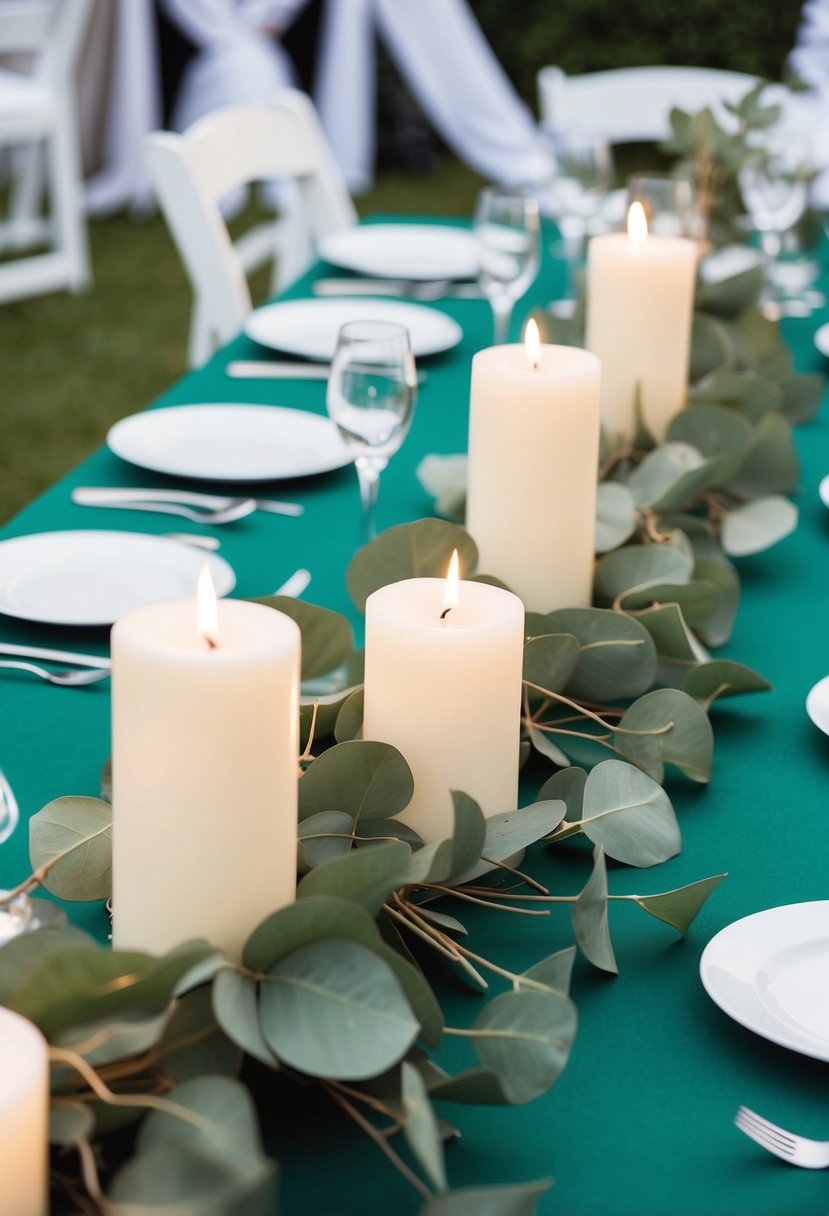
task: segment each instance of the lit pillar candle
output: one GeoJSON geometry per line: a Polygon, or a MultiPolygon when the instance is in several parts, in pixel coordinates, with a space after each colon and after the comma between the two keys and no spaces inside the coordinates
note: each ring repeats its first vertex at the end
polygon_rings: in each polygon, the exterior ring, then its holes
{"type": "Polygon", "coordinates": [[[649,235],[643,208],[639,202],[630,207],[627,233],[610,233],[592,238],[588,250],[586,347],[602,360],[601,421],[608,435],[623,442],[632,440],[635,434],[635,400],[638,385],[644,422],[656,441],[664,439],[668,422],[686,403],[697,250],[695,242],[678,237],[649,235]]]}
{"type": "Polygon", "coordinates": [[[266,915],[295,898],[296,867],[300,635],[295,621],[262,605],[224,600],[216,604],[211,584],[200,581],[200,621],[193,600],[140,608],[118,620],[112,632],[113,749],[113,897],[115,946],[161,953],[189,938],[205,938],[237,959],[247,936],[266,915]]]}
{"type": "Polygon", "coordinates": [[[473,357],[470,407],[468,493],[466,525],[479,548],[479,570],[497,576],[521,597],[528,609],[542,612],[591,604],[599,433],[599,359],[577,348],[539,344],[536,322],[530,320],[524,345],[498,346],[481,351],[473,357]]]}
{"type": "Polygon", "coordinates": [[[363,737],[395,745],[409,763],[414,777],[414,799],[399,817],[429,842],[450,835],[454,823],[450,790],[461,790],[477,800],[486,816],[511,810],[517,806],[521,685],[524,630],[524,607],[515,595],[490,585],[461,581],[453,597],[451,580],[420,578],[387,585],[369,596],[366,606],[365,696],[363,737]]]}
{"type": "Polygon", "coordinates": [[[49,1074],[46,1042],[39,1030],[28,1020],[5,1008],[0,1007],[0,1216],[46,1216],[47,1211],[49,1074]]]}

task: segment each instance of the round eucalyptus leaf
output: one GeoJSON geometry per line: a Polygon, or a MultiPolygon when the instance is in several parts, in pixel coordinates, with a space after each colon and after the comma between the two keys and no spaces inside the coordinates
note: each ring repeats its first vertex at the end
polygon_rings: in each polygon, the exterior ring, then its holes
{"type": "Polygon", "coordinates": [[[360,687],[353,690],[347,698],[341,705],[334,726],[334,737],[338,743],[354,740],[361,738],[364,714],[364,689],[360,687]]]}
{"type": "Polygon", "coordinates": [[[547,1179],[536,1182],[511,1185],[460,1188],[433,1198],[420,1209],[418,1216],[468,1216],[471,1212],[478,1216],[536,1216],[538,1200],[553,1184],[547,1179]]]}
{"type": "Polygon", "coordinates": [[[545,636],[558,631],[554,623],[553,615],[526,610],[525,615],[525,640],[537,637],[545,636]]]}
{"type": "Polygon", "coordinates": [[[787,494],[796,488],[799,476],[799,463],[790,425],[780,414],[771,414],[758,425],[747,451],[737,470],[727,483],[727,488],[737,495],[748,497],[770,493],[787,494]]]}
{"type": "Polygon", "coordinates": [[[379,958],[385,961],[397,979],[416,1020],[420,1024],[419,1041],[426,1049],[435,1050],[441,1044],[444,1028],[444,1021],[441,1008],[433,991],[420,967],[411,962],[396,949],[386,943],[375,949],[379,958]]]}
{"type": "Polygon", "coordinates": [[[669,534],[681,531],[690,543],[695,559],[703,556],[721,559],[721,552],[708,522],[698,516],[683,512],[660,513],[659,524],[660,530],[669,534]]]}
{"type": "Polygon", "coordinates": [[[546,781],[539,792],[539,800],[562,800],[565,804],[565,820],[569,822],[580,820],[582,816],[584,789],[587,776],[586,770],[578,767],[570,767],[554,775],[546,781]]]}
{"type": "Polygon", "coordinates": [[[69,1031],[56,1035],[56,1044],[77,1052],[96,1068],[113,1062],[142,1054],[159,1041],[171,1014],[169,1006],[162,1013],[146,1018],[120,1017],[116,1019],[109,1018],[74,1026],[69,1031]]]}
{"type": "Polygon", "coordinates": [[[762,265],[756,264],[737,273],[710,283],[703,277],[704,271],[701,270],[701,280],[696,299],[696,306],[716,316],[727,318],[739,313],[755,303],[763,287],[765,279],[762,265]]]}
{"type": "Polygon", "coordinates": [[[353,686],[349,686],[330,693],[321,695],[302,693],[300,697],[300,745],[304,748],[310,736],[312,724],[315,739],[325,739],[335,735],[337,721],[342,710],[354,693],[363,691],[353,686]]]}
{"type": "MultiPolygon", "coordinates": [[[[665,583],[678,583],[687,582],[691,574],[693,564],[686,554],[672,546],[652,544],[627,546],[605,555],[597,563],[595,575],[595,588],[597,595],[610,602],[632,590],[665,583]]],[[[555,613],[556,619],[561,622],[561,613],[555,613]]]]}
{"type": "Polygon", "coordinates": [[[413,853],[406,878],[407,885],[446,883],[452,871],[453,843],[452,839],[443,839],[428,844],[413,853]]]}
{"type": "Polygon", "coordinates": [[[672,891],[649,896],[636,896],[636,902],[649,914],[673,926],[684,936],[695,917],[711,893],[727,875],[721,874],[709,878],[703,879],[672,891]]]}
{"type": "Polygon", "coordinates": [[[118,1171],[108,1192],[107,1216],[135,1216],[139,1213],[162,1213],[167,1216],[241,1216],[267,1216],[272,1200],[273,1166],[266,1159],[254,1170],[244,1167],[234,1158],[200,1142],[180,1142],[168,1139],[134,1156],[118,1171]]]}
{"type": "Polygon", "coordinates": [[[565,768],[570,764],[569,758],[553,740],[551,734],[534,726],[528,726],[529,739],[532,747],[558,767],[565,768]]]}
{"type": "Polygon", "coordinates": [[[451,869],[445,880],[450,883],[456,881],[459,875],[467,872],[480,858],[484,846],[486,831],[486,821],[478,803],[464,792],[453,790],[451,794],[453,805],[454,823],[452,837],[452,858],[451,869]]]}
{"type": "MultiPolygon", "coordinates": [[[[758,422],[769,413],[780,408],[783,400],[782,390],[768,378],[752,370],[730,373],[716,373],[697,385],[694,392],[694,409],[700,404],[707,403],[712,406],[730,407],[728,412],[736,414],[749,424],[758,422]]],[[[716,454],[707,448],[699,448],[707,454],[716,454]]],[[[728,431],[724,431],[724,438],[728,439],[728,431]]]]}
{"type": "Polygon", "coordinates": [[[588,775],[584,791],[582,831],[596,845],[600,845],[606,855],[631,866],[645,867],[658,864],[677,854],[681,848],[681,834],[670,800],[662,787],[633,765],[613,759],[598,764],[588,775]]]}
{"type": "Polygon", "coordinates": [[[230,968],[224,968],[217,974],[212,987],[212,1001],[214,1014],[224,1033],[247,1054],[272,1068],[276,1067],[277,1063],[262,1034],[259,1022],[257,983],[250,977],[230,968]]]}
{"type": "Polygon", "coordinates": [[[637,506],[655,509],[674,509],[692,501],[700,490],[711,482],[711,461],[706,461],[696,448],[685,442],[674,441],[664,443],[649,453],[628,477],[628,484],[637,506]]]}
{"type": "Polygon", "coordinates": [[[112,809],[109,803],[101,799],[78,797],[63,797],[52,801],[31,817],[29,825],[30,859],[34,870],[48,865],[53,867],[41,883],[50,893],[62,899],[87,901],[109,898],[112,888],[112,809]]]}
{"type": "Polygon", "coordinates": [[[472,1042],[482,1063],[497,1073],[509,1102],[517,1104],[528,1102],[547,1090],[557,1078],[565,1066],[576,1031],[577,1019],[575,1008],[569,998],[557,992],[545,993],[527,989],[503,993],[488,1002],[474,1023],[472,1042]]]}
{"type": "Polygon", "coordinates": [[[536,802],[517,810],[488,817],[486,821],[486,833],[482,851],[483,860],[474,866],[471,870],[455,880],[456,884],[468,883],[494,869],[490,862],[505,861],[553,832],[565,816],[566,806],[562,800],[546,800],[536,802]]]}
{"type": "Polygon", "coordinates": [[[561,692],[566,688],[578,661],[580,649],[576,638],[568,634],[550,634],[531,638],[524,646],[523,659],[523,679],[538,688],[529,690],[534,700],[543,699],[544,695],[536,689],[542,689],[552,692],[561,692]]]}
{"type": "Polygon", "coordinates": [[[614,732],[613,743],[619,753],[633,762],[659,783],[663,781],[665,763],[672,763],[693,780],[704,783],[710,780],[713,748],[713,734],[708,716],[695,700],[682,691],[674,689],[655,689],[635,701],[626,711],[614,732]],[[651,733],[625,734],[622,730],[651,733]]]}
{"type": "Polygon", "coordinates": [[[381,939],[375,922],[371,915],[355,903],[340,898],[326,897],[308,897],[274,912],[256,928],[245,945],[243,952],[243,963],[246,968],[260,975],[269,971],[280,959],[308,944],[329,938],[354,940],[369,947],[378,945],[381,939]]]}
{"type": "Polygon", "coordinates": [[[594,850],[594,864],[590,877],[572,907],[572,921],[576,943],[588,960],[599,969],[617,975],[618,970],[609,931],[608,918],[608,894],[606,865],[602,848],[597,846],[594,850]]]}
{"type": "Polygon", "coordinates": [[[212,986],[204,985],[175,1002],[171,1015],[156,1049],[159,1067],[165,1075],[179,1083],[207,1074],[233,1078],[238,1074],[242,1060],[241,1050],[224,1032],[218,1024],[213,1009],[211,995],[212,986]]]}
{"type": "Polygon", "coordinates": [[[270,596],[253,601],[272,608],[293,619],[299,627],[301,635],[301,680],[314,679],[333,671],[345,663],[354,646],[353,630],[347,619],[339,613],[303,600],[286,596],[270,596]]]}
{"type": "Polygon", "coordinates": [[[0,1004],[10,1006],[14,994],[27,980],[29,973],[37,969],[43,961],[69,950],[86,950],[93,953],[98,950],[97,944],[79,929],[67,925],[53,928],[45,928],[34,933],[25,933],[11,939],[0,948],[0,1004]]]}
{"type": "Polygon", "coordinates": [[[565,995],[569,995],[572,972],[576,954],[576,946],[571,946],[558,951],[535,964],[523,973],[523,978],[544,984],[548,987],[565,995]]]}
{"type": "Polygon", "coordinates": [[[512,1101],[507,1095],[500,1076],[491,1068],[478,1066],[454,1075],[436,1079],[429,1084],[430,1095],[436,1099],[471,1105],[512,1105],[512,1101]]]}
{"type": "Polygon", "coordinates": [[[359,848],[377,841],[399,840],[409,845],[411,849],[419,849],[423,844],[421,837],[407,824],[397,819],[360,820],[355,826],[355,846],[359,848]]]}
{"type": "Polygon", "coordinates": [[[798,508],[789,500],[779,495],[770,495],[725,512],[721,521],[721,543],[726,554],[737,557],[761,552],[775,544],[795,530],[798,518],[798,508]]]}
{"type": "Polygon", "coordinates": [[[346,583],[353,601],[359,610],[364,610],[366,600],[372,592],[387,584],[418,577],[445,577],[453,550],[458,549],[462,577],[467,578],[474,573],[478,560],[477,546],[467,532],[459,525],[436,519],[423,519],[412,523],[398,525],[386,531],[355,554],[350,563],[346,575],[346,583]]]}
{"type": "Polygon", "coordinates": [[[418,1070],[412,1065],[404,1061],[401,1067],[401,1094],[404,1116],[403,1131],[410,1149],[431,1183],[439,1192],[447,1191],[447,1183],[442,1142],[435,1113],[428,1095],[425,1084],[418,1070]]]}
{"type": "Polygon", "coordinates": [[[355,822],[365,819],[385,819],[404,809],[411,799],[414,787],[411,770],[400,752],[389,744],[377,741],[355,740],[340,743],[319,755],[303,775],[299,783],[299,819],[303,820],[318,812],[337,810],[349,814],[355,822]]]}
{"type": "Polygon", "coordinates": [[[622,697],[636,696],[652,685],[656,668],[656,654],[654,644],[647,630],[633,618],[622,613],[594,608],[575,608],[557,611],[554,618],[559,629],[576,637],[580,647],[577,667],[568,685],[568,695],[576,699],[602,703],[622,697]]]}
{"type": "Polygon", "coordinates": [[[143,1123],[139,1132],[137,1146],[139,1153],[146,1152],[163,1143],[173,1141],[178,1146],[189,1143],[231,1158],[246,1170],[258,1170],[265,1162],[262,1151],[257,1116],[251,1097],[244,1085],[232,1078],[213,1076],[199,1076],[179,1084],[169,1098],[175,1105],[198,1117],[198,1122],[188,1121],[165,1111],[153,1111],[143,1123]]]}
{"type": "Polygon", "coordinates": [[[748,308],[728,322],[728,333],[734,347],[739,367],[749,369],[763,363],[763,361],[773,356],[783,344],[778,323],[767,319],[757,308],[748,308]]]}
{"type": "Polygon", "coordinates": [[[311,1076],[333,1077],[342,1080],[360,1080],[383,1073],[403,1058],[420,1031],[398,980],[386,962],[357,942],[325,940],[303,947],[277,962],[261,987],[260,1015],[263,1034],[279,1060],[311,1076]]]}
{"type": "Polygon", "coordinates": [[[392,841],[353,851],[346,855],[323,863],[313,869],[302,878],[297,889],[297,901],[313,896],[331,896],[352,901],[360,905],[373,915],[377,913],[390,894],[405,882],[411,858],[411,849],[404,842],[392,841]]]}
{"type": "Polygon", "coordinates": [[[680,607],[676,602],[659,605],[639,614],[638,619],[650,633],[654,640],[659,660],[667,658],[690,664],[698,662],[705,654],[688,627],[680,607]]]}
{"type": "Polygon", "coordinates": [[[674,603],[679,606],[686,620],[692,624],[708,618],[719,609],[721,596],[719,589],[715,584],[699,579],[694,579],[681,583],[659,583],[636,589],[620,597],[619,604],[626,611],[635,611],[653,604],[674,603]]]}
{"type": "Polygon", "coordinates": [[[301,856],[307,864],[308,869],[343,856],[351,850],[354,823],[350,815],[340,811],[322,811],[301,821],[299,825],[299,846],[301,856]]]}
{"type": "Polygon", "coordinates": [[[696,632],[705,644],[714,647],[724,645],[730,638],[739,603],[740,583],[735,571],[727,560],[720,556],[715,559],[706,557],[698,557],[694,571],[694,577],[705,581],[718,587],[720,594],[719,604],[714,612],[695,624],[696,632]]]}
{"type": "Polygon", "coordinates": [[[626,485],[616,482],[602,481],[597,488],[595,542],[595,552],[604,553],[621,546],[635,532],[636,522],[636,513],[633,495],[626,485]]]}
{"type": "Polygon", "coordinates": [[[694,316],[693,321],[689,373],[690,380],[693,384],[716,369],[734,369],[737,365],[737,355],[734,342],[725,324],[712,316],[697,312],[694,316]]]}
{"type": "Polygon", "coordinates": [[[698,666],[689,671],[682,687],[687,694],[704,703],[706,707],[716,698],[744,693],[770,690],[771,686],[759,673],[744,665],[730,660],[715,660],[698,666]]]}
{"type": "Polygon", "coordinates": [[[61,1099],[59,1104],[52,1102],[49,1112],[48,1139],[50,1143],[62,1146],[69,1146],[90,1138],[94,1129],[95,1119],[89,1104],[61,1099]]]}
{"type": "Polygon", "coordinates": [[[783,399],[780,410],[790,423],[797,425],[811,421],[819,409],[822,401],[826,386],[825,378],[818,374],[793,374],[784,378],[780,384],[783,399]]]}
{"type": "Polygon", "coordinates": [[[744,416],[734,410],[719,405],[702,403],[687,407],[673,418],[668,429],[668,437],[672,440],[680,440],[691,445],[706,458],[720,458],[721,464],[718,474],[718,480],[725,480],[735,472],[752,439],[753,429],[744,416]]]}

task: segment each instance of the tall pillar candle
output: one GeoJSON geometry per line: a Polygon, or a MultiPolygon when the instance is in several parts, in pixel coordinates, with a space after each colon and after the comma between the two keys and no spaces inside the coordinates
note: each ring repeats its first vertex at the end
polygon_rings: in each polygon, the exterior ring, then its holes
{"type": "Polygon", "coordinates": [[[8,1009],[0,1007],[0,1216],[47,1216],[49,1072],[46,1041],[41,1033],[31,1022],[8,1009]]]}
{"type": "Polygon", "coordinates": [[[414,798],[399,817],[429,842],[451,835],[454,820],[450,790],[461,790],[477,800],[487,816],[517,807],[521,687],[524,631],[524,609],[517,596],[491,585],[461,581],[455,606],[445,613],[446,581],[432,577],[392,583],[371,594],[366,605],[365,695],[363,737],[395,745],[409,763],[414,777],[414,798]]]}
{"type": "Polygon", "coordinates": [[[630,210],[627,233],[610,233],[592,238],[588,248],[586,347],[602,360],[601,422],[608,435],[621,442],[630,442],[636,434],[635,402],[638,389],[644,424],[658,442],[665,437],[668,422],[686,403],[697,252],[695,242],[683,238],[649,235],[642,205],[634,202],[630,210]]]}
{"type": "Polygon", "coordinates": [[[201,936],[238,959],[245,939],[265,916],[295,897],[297,832],[299,629],[293,620],[262,605],[226,600],[214,605],[218,623],[197,629],[194,601],[151,605],[122,617],[112,630],[113,742],[113,893],[115,946],[162,953],[185,940],[201,936]]]}
{"type": "Polygon", "coordinates": [[[479,549],[479,570],[497,576],[521,597],[528,609],[544,612],[591,603],[599,433],[599,360],[589,352],[569,347],[532,344],[531,321],[525,345],[498,346],[481,351],[473,357],[470,408],[468,494],[466,524],[479,549]]]}

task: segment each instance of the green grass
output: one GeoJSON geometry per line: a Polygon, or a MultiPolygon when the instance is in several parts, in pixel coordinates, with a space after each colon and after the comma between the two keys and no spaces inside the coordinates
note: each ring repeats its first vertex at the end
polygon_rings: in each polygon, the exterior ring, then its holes
{"type": "MultiPolygon", "coordinates": [[[[178,256],[160,217],[138,222],[121,217],[89,225],[94,279],[91,289],[80,295],[56,294],[0,307],[0,344],[4,372],[0,389],[0,523],[5,520],[101,444],[110,425],[119,418],[139,410],[185,372],[191,293],[178,256]]],[[[399,174],[387,174],[358,203],[361,213],[470,215],[481,180],[456,162],[445,158],[437,175],[418,179],[399,174]]]]}

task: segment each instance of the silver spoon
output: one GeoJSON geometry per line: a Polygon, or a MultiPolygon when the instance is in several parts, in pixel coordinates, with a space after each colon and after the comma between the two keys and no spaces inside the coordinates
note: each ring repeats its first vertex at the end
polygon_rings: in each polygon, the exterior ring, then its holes
{"type": "Polygon", "coordinates": [[[26,671],[35,675],[56,686],[69,687],[81,686],[98,682],[108,678],[111,674],[109,669],[100,668],[77,670],[66,670],[52,671],[31,663],[19,661],[0,661],[0,669],[5,669],[26,671]]]}

